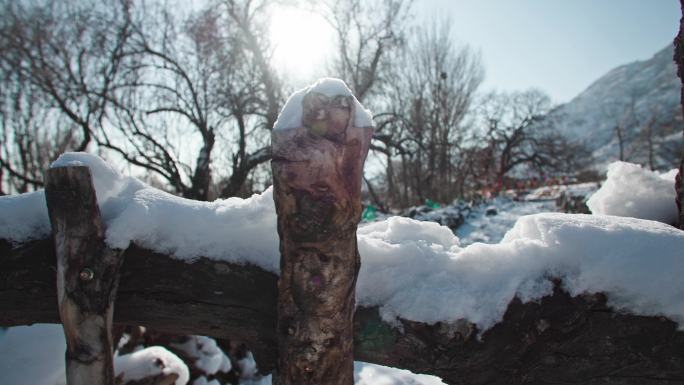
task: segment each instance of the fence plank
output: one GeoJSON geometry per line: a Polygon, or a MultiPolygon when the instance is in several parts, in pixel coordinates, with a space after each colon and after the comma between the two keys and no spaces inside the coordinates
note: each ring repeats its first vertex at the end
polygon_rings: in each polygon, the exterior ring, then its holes
{"type": "Polygon", "coordinates": [[[57,294],[59,313],[67,342],[66,363],[67,385],[114,384],[112,329],[113,308],[122,260],[122,251],[108,248],[104,241],[105,230],[100,214],[89,168],[82,166],[71,166],[48,169],[45,192],[57,258],[57,294]]]}

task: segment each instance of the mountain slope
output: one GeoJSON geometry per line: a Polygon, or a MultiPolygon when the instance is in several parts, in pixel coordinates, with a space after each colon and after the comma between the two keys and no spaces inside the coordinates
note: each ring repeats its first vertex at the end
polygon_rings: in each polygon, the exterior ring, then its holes
{"type": "Polygon", "coordinates": [[[554,109],[550,115],[561,131],[570,137],[585,142],[593,152],[596,161],[600,165],[620,158],[620,142],[618,138],[618,127],[623,140],[623,159],[649,166],[649,133],[653,150],[653,165],[657,168],[670,168],[681,158],[682,144],[681,127],[680,82],[676,75],[676,67],[673,61],[673,46],[669,45],[648,60],[638,61],[620,66],[612,70],[597,80],[571,101],[554,109]]]}

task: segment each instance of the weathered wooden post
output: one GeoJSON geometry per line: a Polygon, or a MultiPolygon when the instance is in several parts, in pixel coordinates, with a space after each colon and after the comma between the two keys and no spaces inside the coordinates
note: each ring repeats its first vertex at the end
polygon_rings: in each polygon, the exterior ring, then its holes
{"type": "MultiPolygon", "coordinates": [[[[680,20],[680,24],[678,33],[674,40],[675,51],[674,52],[674,60],[677,65],[677,74],[682,84],[680,92],[680,102],[682,106],[682,114],[684,118],[684,0],[680,0],[680,6],[682,13],[680,20]]],[[[679,228],[684,230],[684,155],[680,161],[679,170],[676,177],[675,190],[676,201],[679,212],[679,228]]],[[[682,134],[684,137],[684,130],[682,134]]]]}
{"type": "Polygon", "coordinates": [[[109,249],[104,242],[105,230],[100,214],[89,168],[84,166],[54,167],[48,170],[45,192],[53,233],[57,263],[57,288],[59,312],[67,341],[66,362],[66,376],[68,385],[114,384],[112,328],[113,305],[119,278],[119,268],[122,262],[121,251],[109,249]]]}
{"type": "MultiPolygon", "coordinates": [[[[360,264],[356,238],[356,231],[361,213],[360,191],[363,168],[372,134],[372,127],[355,127],[355,99],[341,81],[328,79],[308,89],[302,98],[292,98],[288,103],[301,103],[301,123],[296,122],[294,127],[276,127],[272,134],[274,197],[278,219],[281,259],[278,306],[278,383],[284,385],[323,384],[353,385],[353,315],[355,307],[355,286],[360,264]]],[[[290,120],[282,115],[292,111],[292,105],[284,108],[279,119],[290,120]]]]}

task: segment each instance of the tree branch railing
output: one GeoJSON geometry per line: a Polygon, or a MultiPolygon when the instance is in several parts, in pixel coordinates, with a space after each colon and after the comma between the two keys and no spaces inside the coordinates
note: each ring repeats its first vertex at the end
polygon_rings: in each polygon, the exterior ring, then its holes
{"type": "MultiPolygon", "coordinates": [[[[377,308],[356,307],[354,332],[355,359],[439,376],[448,384],[506,384],[543,383],[684,384],[684,333],[677,330],[677,323],[662,317],[644,317],[617,312],[608,307],[604,294],[589,294],[573,297],[562,291],[558,282],[554,293],[538,302],[522,303],[516,299],[511,302],[502,321],[490,329],[479,334],[473,325],[465,321],[430,324],[400,320],[393,326],[382,320],[377,308]]],[[[276,326],[277,276],[258,267],[201,258],[190,263],[132,245],[124,253],[113,323],[121,325],[143,325],[156,330],[180,334],[196,334],[245,342],[253,352],[261,371],[268,374],[275,366],[277,358],[276,326]]],[[[0,326],[10,326],[60,322],[57,304],[55,252],[50,238],[13,246],[8,240],[0,240],[0,326]]]]}

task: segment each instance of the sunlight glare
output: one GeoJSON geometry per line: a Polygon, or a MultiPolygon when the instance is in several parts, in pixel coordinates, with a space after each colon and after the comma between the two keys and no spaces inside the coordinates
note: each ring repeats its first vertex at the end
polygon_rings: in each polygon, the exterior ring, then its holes
{"type": "Polygon", "coordinates": [[[292,6],[276,5],[272,11],[270,30],[271,39],[274,45],[274,61],[279,72],[298,79],[308,79],[324,74],[325,70],[326,57],[332,52],[333,30],[323,17],[315,13],[292,6]]]}

